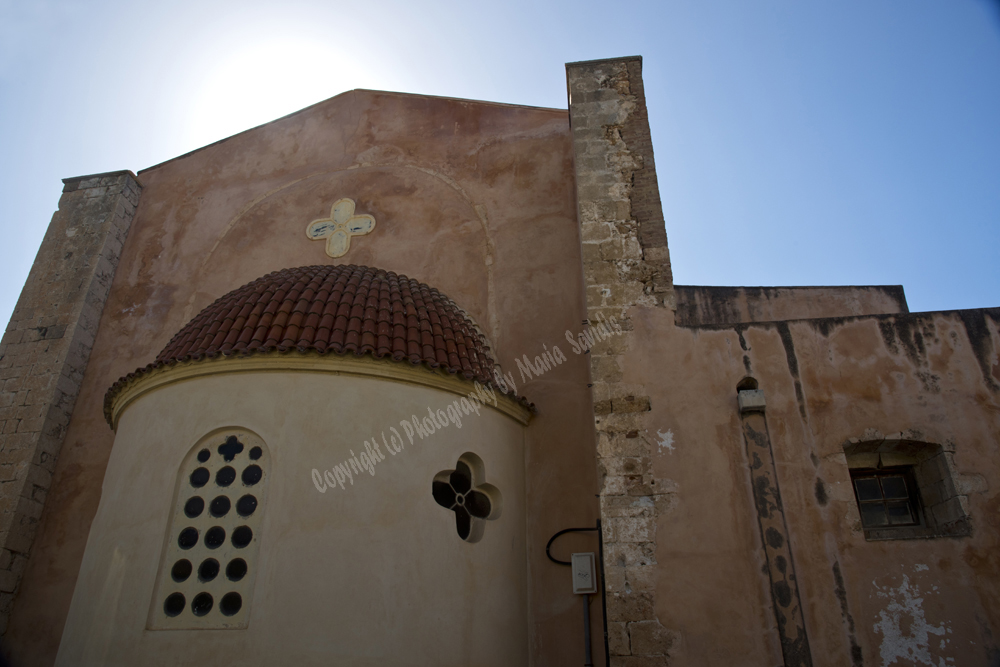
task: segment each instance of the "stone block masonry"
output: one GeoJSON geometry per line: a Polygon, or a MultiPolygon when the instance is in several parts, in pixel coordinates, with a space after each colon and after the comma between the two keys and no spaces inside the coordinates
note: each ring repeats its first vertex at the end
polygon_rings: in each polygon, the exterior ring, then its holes
{"type": "Polygon", "coordinates": [[[91,352],[108,292],[139,200],[141,186],[132,172],[124,171],[64,180],[64,190],[0,345],[0,545],[0,633],[5,632],[13,602],[29,555],[59,454],[91,352]]]}
{"type": "Polygon", "coordinates": [[[655,614],[656,517],[671,510],[675,500],[670,483],[653,478],[648,418],[652,407],[645,387],[624,383],[622,371],[634,333],[627,315],[631,307],[675,308],[674,290],[643,89],[640,57],[567,64],[569,105],[577,186],[577,196],[589,320],[596,325],[599,316],[621,319],[624,333],[596,345],[591,351],[591,375],[597,437],[601,511],[605,545],[605,583],[608,599],[608,628],[612,667],[650,667],[668,665],[678,634],[662,625],[655,614]]]}

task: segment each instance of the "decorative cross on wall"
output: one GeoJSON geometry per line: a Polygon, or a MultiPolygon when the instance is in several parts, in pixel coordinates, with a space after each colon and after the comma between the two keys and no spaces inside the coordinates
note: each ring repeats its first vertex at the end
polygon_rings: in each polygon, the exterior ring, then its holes
{"type": "Polygon", "coordinates": [[[341,198],[333,204],[329,218],[315,220],[308,225],[306,231],[306,236],[311,240],[327,239],[326,252],[332,258],[340,257],[347,253],[350,248],[351,237],[368,234],[375,228],[375,218],[370,215],[355,215],[355,201],[348,198],[341,198]]]}

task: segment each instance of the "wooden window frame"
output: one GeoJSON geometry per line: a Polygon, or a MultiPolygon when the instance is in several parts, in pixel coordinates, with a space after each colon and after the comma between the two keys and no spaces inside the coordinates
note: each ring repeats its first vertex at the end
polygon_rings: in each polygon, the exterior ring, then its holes
{"type": "Polygon", "coordinates": [[[913,466],[895,466],[880,468],[858,468],[850,470],[851,481],[862,522],[862,527],[866,532],[876,530],[882,531],[903,528],[921,527],[925,525],[922,505],[920,501],[919,486],[916,480],[913,466]],[[888,509],[889,502],[907,501],[913,521],[903,523],[892,523],[888,509]],[[902,477],[906,488],[906,497],[886,498],[881,480],[890,477],[902,477]],[[866,525],[863,505],[881,503],[884,510],[888,523],[881,525],[866,525]],[[864,501],[860,496],[857,484],[858,480],[873,478],[879,480],[879,489],[881,500],[868,499],[864,501]]]}

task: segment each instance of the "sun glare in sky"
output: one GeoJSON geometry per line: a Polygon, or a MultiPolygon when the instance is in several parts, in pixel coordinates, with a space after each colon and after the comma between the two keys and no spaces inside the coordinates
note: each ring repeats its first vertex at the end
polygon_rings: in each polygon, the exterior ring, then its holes
{"type": "Polygon", "coordinates": [[[350,52],[327,44],[300,39],[284,38],[248,44],[222,54],[216,62],[206,67],[199,81],[193,82],[192,98],[184,110],[183,144],[193,146],[203,146],[242,131],[268,122],[311,105],[344,91],[370,86],[371,76],[350,52]]]}
{"type": "Polygon", "coordinates": [[[629,23],[609,25],[623,16],[597,0],[516,0],[494,5],[453,0],[366,0],[360,3],[311,0],[175,0],[170,3],[129,3],[122,0],[0,0],[0,183],[5,188],[0,210],[0,318],[7,322],[58,201],[63,178],[124,169],[139,171],[356,88],[566,108],[565,62],[641,54],[656,167],[675,279],[678,284],[747,285],[903,284],[913,311],[994,306],[1000,299],[1000,187],[1000,3],[996,0],[814,1],[638,0],[628,6],[629,23]]]}

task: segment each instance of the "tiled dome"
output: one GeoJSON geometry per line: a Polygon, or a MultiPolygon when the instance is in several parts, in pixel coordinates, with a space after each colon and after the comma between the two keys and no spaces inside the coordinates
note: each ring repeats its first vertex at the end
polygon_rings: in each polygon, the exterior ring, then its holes
{"type": "Polygon", "coordinates": [[[165,365],[216,357],[292,351],[363,355],[421,364],[490,385],[495,363],[483,338],[471,320],[451,300],[434,288],[402,275],[365,266],[345,265],[301,267],[276,271],[227,294],[204,309],[172,338],[153,363],[120,379],[108,390],[104,409],[108,417],[116,392],[132,379],[165,365]]]}

